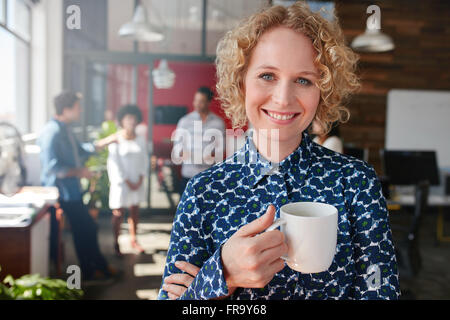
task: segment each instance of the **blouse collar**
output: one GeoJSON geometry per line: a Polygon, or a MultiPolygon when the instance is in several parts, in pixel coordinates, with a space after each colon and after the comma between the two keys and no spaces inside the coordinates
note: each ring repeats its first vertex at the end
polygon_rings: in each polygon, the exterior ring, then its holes
{"type": "Polygon", "coordinates": [[[244,165],[247,183],[250,187],[254,187],[258,182],[268,175],[275,174],[281,174],[284,176],[286,173],[290,175],[300,184],[302,184],[310,166],[312,141],[308,133],[305,130],[302,134],[302,139],[300,145],[287,157],[279,163],[273,163],[263,157],[258,151],[255,145],[251,133],[246,138],[245,146],[241,150],[241,154],[244,158],[244,165]]]}

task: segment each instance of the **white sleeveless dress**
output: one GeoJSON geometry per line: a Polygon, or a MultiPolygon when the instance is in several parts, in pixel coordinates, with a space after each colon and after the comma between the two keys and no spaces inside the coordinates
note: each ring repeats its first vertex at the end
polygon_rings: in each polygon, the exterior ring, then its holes
{"type": "Polygon", "coordinates": [[[144,137],[137,135],[135,139],[131,140],[127,140],[120,136],[117,143],[109,145],[109,153],[107,163],[107,169],[110,182],[109,205],[111,209],[127,208],[131,206],[138,205],[142,202],[146,201],[145,183],[142,183],[139,189],[134,191],[129,188],[125,181],[127,179],[133,183],[137,183],[141,175],[146,179],[149,162],[149,158],[146,141],[144,137]]]}

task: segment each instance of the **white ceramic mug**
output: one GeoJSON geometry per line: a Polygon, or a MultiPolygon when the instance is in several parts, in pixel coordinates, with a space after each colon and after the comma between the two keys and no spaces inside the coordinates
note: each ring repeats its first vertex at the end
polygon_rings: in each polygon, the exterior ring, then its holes
{"type": "Polygon", "coordinates": [[[304,273],[317,273],[325,271],[329,268],[334,258],[336,248],[337,236],[338,211],[334,206],[327,204],[315,202],[297,202],[284,205],[280,209],[280,219],[278,219],[265,231],[270,231],[275,229],[280,226],[285,236],[288,247],[288,255],[282,257],[291,269],[304,273]]]}

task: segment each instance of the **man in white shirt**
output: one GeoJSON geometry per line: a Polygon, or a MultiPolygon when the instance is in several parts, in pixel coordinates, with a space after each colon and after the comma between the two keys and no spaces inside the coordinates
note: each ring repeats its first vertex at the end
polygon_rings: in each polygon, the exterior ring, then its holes
{"type": "Polygon", "coordinates": [[[214,163],[223,159],[223,153],[225,142],[225,124],[222,118],[210,111],[209,106],[215,94],[207,87],[200,87],[195,94],[193,102],[194,111],[186,115],[179,120],[175,134],[174,145],[172,155],[174,162],[182,162],[182,178],[179,185],[180,194],[183,192],[190,178],[210,167],[214,163]]]}

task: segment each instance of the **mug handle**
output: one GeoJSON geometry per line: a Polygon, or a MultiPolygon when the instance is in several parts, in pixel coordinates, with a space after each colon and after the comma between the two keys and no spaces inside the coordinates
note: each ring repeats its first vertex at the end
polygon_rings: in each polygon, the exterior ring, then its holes
{"type": "Polygon", "coordinates": [[[286,224],[286,222],[283,218],[279,218],[274,221],[272,225],[267,228],[266,231],[272,231],[279,227],[280,226],[286,224]]]}
{"type": "MultiPolygon", "coordinates": [[[[265,231],[265,232],[269,231],[273,231],[274,230],[282,225],[286,224],[286,220],[282,219],[284,218],[280,218],[276,220],[275,220],[272,225],[268,227],[265,231]]],[[[287,255],[285,256],[284,256],[279,257],[287,262],[290,260],[287,255]]]]}

